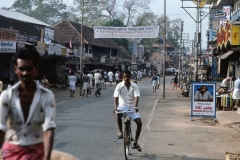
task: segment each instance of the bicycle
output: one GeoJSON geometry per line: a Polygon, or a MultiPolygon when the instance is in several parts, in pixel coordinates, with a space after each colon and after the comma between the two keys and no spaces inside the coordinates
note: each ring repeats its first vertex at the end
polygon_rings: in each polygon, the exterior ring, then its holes
{"type": "Polygon", "coordinates": [[[124,119],[123,133],[123,137],[124,151],[125,159],[128,160],[129,154],[130,156],[130,148],[133,149],[134,149],[133,146],[132,141],[134,141],[133,137],[132,139],[131,124],[131,118],[126,115],[129,113],[136,112],[134,111],[117,111],[114,113],[118,114],[122,114],[122,116],[124,119]]]}

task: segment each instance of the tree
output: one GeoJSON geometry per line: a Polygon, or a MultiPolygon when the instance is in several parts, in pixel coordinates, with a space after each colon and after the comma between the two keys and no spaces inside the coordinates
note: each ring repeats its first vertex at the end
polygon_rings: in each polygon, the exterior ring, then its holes
{"type": "MultiPolygon", "coordinates": [[[[110,20],[106,22],[104,26],[120,27],[126,27],[122,21],[118,19],[112,19],[114,20],[110,20]]],[[[119,45],[125,47],[127,50],[128,46],[128,40],[125,38],[114,38],[113,41],[119,45]]]]}
{"type": "Polygon", "coordinates": [[[179,48],[180,46],[179,40],[180,38],[180,33],[181,19],[176,19],[172,21],[171,21],[170,25],[167,31],[167,37],[170,42],[176,47],[179,48]]]}
{"type": "Polygon", "coordinates": [[[67,5],[62,2],[64,1],[60,0],[50,0],[52,1],[46,0],[16,0],[13,4],[9,9],[12,10],[17,11],[19,12],[35,18],[48,24],[52,25],[59,21],[63,20],[64,16],[66,16],[67,12],[67,5]]]}
{"type": "Polygon", "coordinates": [[[131,22],[133,24],[132,22],[136,14],[140,14],[145,11],[149,9],[149,5],[152,0],[125,0],[123,5],[126,12],[126,26],[129,26],[131,22]]]}

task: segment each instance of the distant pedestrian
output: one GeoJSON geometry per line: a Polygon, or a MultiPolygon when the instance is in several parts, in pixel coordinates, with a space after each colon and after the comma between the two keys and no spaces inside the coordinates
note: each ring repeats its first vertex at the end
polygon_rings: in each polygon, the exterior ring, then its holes
{"type": "Polygon", "coordinates": [[[157,80],[157,76],[155,72],[153,76],[152,77],[152,81],[151,79],[153,90],[153,92],[156,92],[157,80]]]}
{"type": "Polygon", "coordinates": [[[160,75],[158,73],[157,78],[157,89],[159,89],[161,83],[160,79],[160,75]]]}
{"type": "Polygon", "coordinates": [[[83,77],[83,98],[85,94],[86,91],[86,97],[88,97],[89,89],[89,82],[90,82],[89,78],[87,74],[86,73],[83,77]]]}
{"type": "Polygon", "coordinates": [[[74,92],[76,88],[76,85],[77,79],[73,72],[71,72],[69,78],[69,85],[70,93],[70,97],[74,97],[74,92]]]}
{"type": "Polygon", "coordinates": [[[107,71],[104,71],[104,76],[103,74],[105,86],[107,84],[105,83],[109,80],[108,79],[107,71]]]}
{"type": "Polygon", "coordinates": [[[96,97],[97,95],[101,95],[100,91],[100,87],[101,79],[102,78],[100,72],[99,74],[99,70],[96,70],[98,71],[94,74],[95,86],[96,86],[95,89],[95,93],[96,97]]]}
{"type": "Polygon", "coordinates": [[[50,84],[49,86],[49,81],[47,80],[45,76],[43,76],[43,79],[41,81],[42,86],[46,87],[44,88],[49,88],[50,84]]]}
{"type": "Polygon", "coordinates": [[[109,82],[110,82],[110,86],[112,86],[113,78],[113,72],[110,70],[108,74],[109,82]]]}
{"type": "Polygon", "coordinates": [[[176,75],[174,78],[173,85],[173,89],[171,90],[174,90],[175,86],[177,91],[178,78],[176,75]]]}
{"type": "Polygon", "coordinates": [[[91,72],[88,73],[89,81],[89,93],[90,95],[93,87],[93,76],[91,72]]]}
{"type": "Polygon", "coordinates": [[[115,74],[115,76],[116,86],[119,82],[119,74],[118,70],[115,74]]]}
{"type": "Polygon", "coordinates": [[[80,95],[78,96],[82,96],[83,86],[84,82],[83,84],[83,73],[80,72],[79,75],[80,73],[79,78],[79,83],[80,95]]]}
{"type": "Polygon", "coordinates": [[[15,81],[13,80],[11,80],[9,86],[8,84],[7,89],[11,88],[13,85],[14,87],[15,81]]]}

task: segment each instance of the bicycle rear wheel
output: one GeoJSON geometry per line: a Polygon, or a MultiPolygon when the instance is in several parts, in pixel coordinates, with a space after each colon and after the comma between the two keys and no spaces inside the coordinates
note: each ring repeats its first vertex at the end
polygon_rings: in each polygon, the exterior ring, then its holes
{"type": "Polygon", "coordinates": [[[130,148],[129,150],[130,146],[129,148],[130,144],[130,136],[128,132],[129,132],[129,125],[128,124],[124,124],[123,132],[123,136],[124,150],[125,159],[128,160],[128,158],[130,154],[130,148]]]}

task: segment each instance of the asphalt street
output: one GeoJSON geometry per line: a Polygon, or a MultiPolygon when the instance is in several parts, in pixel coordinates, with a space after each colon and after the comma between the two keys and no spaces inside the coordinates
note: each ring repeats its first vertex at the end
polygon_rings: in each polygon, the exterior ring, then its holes
{"type": "MultiPolygon", "coordinates": [[[[55,135],[54,149],[66,152],[74,155],[82,160],[120,160],[124,159],[123,145],[122,140],[117,139],[118,130],[115,115],[112,113],[113,109],[113,93],[116,85],[110,86],[107,83],[107,88],[101,91],[102,95],[96,98],[93,94],[88,97],[79,97],[79,90],[75,93],[75,97],[70,97],[67,90],[62,91],[57,89],[55,92],[57,108],[56,119],[57,127],[55,135]]],[[[141,114],[143,124],[142,131],[139,141],[140,146],[144,146],[144,134],[148,133],[149,131],[150,120],[153,114],[153,110],[163,89],[152,92],[151,82],[150,78],[146,78],[141,81],[138,81],[138,85],[140,90],[141,95],[139,103],[140,114],[141,114]]],[[[131,150],[132,154],[131,159],[141,159],[139,156],[143,154],[138,152],[137,150],[131,150]]],[[[135,123],[132,123],[133,137],[135,134],[135,123]]],[[[166,77],[166,83],[169,83],[169,79],[173,77],[166,77]]],[[[142,159],[147,159],[143,155],[142,159]]]]}

